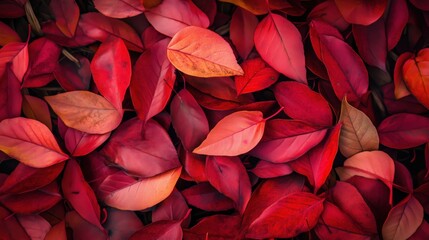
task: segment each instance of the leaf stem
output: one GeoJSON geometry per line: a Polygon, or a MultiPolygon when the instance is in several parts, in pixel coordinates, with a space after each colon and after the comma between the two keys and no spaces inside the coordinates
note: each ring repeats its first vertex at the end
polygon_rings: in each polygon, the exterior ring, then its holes
{"type": "Polygon", "coordinates": [[[271,119],[272,118],[281,112],[284,108],[283,106],[273,114],[268,117],[264,119],[265,121],[271,119]]]}

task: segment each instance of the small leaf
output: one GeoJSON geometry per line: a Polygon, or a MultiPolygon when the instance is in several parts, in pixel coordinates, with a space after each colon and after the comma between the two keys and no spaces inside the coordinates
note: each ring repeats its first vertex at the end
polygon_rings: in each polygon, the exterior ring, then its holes
{"type": "Polygon", "coordinates": [[[70,38],[74,36],[78,23],[80,14],[79,13],[79,7],[74,0],[64,0],[60,1],[50,1],[50,7],[54,16],[56,25],[61,31],[64,35],[70,38]]]}
{"type": "Polygon", "coordinates": [[[267,65],[262,59],[258,58],[248,60],[244,61],[241,65],[244,72],[244,76],[235,76],[235,83],[237,95],[254,92],[267,88],[276,82],[279,76],[279,73],[267,65]]]}
{"type": "Polygon", "coordinates": [[[56,96],[46,96],[45,99],[47,101],[54,111],[63,121],[67,126],[85,132],[95,134],[103,134],[114,130],[121,122],[123,113],[115,108],[111,103],[101,96],[88,91],[74,91],[54,95],[56,96]]]}
{"type": "Polygon", "coordinates": [[[421,224],[423,220],[424,215],[423,208],[420,203],[416,200],[414,196],[409,195],[390,210],[389,214],[383,225],[382,230],[383,239],[390,240],[394,240],[407,239],[418,229],[421,224]]]}
{"type": "Polygon", "coordinates": [[[290,78],[303,83],[307,83],[306,75],[304,51],[301,35],[297,28],[290,21],[278,14],[269,13],[258,25],[255,31],[254,40],[256,49],[263,59],[272,67],[279,72],[290,78]]]}
{"type": "Polygon", "coordinates": [[[339,121],[343,123],[340,138],[339,148],[341,153],[346,157],[349,157],[357,153],[364,151],[377,150],[379,146],[379,140],[377,130],[369,118],[361,111],[355,108],[348,103],[346,99],[343,99],[341,106],[341,113],[339,121]]]}
{"type": "Polygon", "coordinates": [[[167,48],[167,57],[174,66],[181,71],[192,76],[203,77],[218,77],[225,76],[242,75],[243,71],[237,63],[232,50],[228,43],[220,36],[216,33],[200,27],[192,26],[184,28],[174,35],[167,48]]]}
{"type": "Polygon", "coordinates": [[[67,154],[63,153],[51,132],[45,125],[35,120],[18,117],[18,118],[7,119],[0,122],[0,150],[24,164],[31,167],[38,168],[44,168],[59,163],[68,159],[67,154]]]}
{"type": "Polygon", "coordinates": [[[403,72],[403,66],[406,61],[415,56],[410,52],[405,52],[399,56],[395,64],[394,73],[394,81],[395,91],[394,91],[396,99],[399,99],[407,96],[411,94],[407,87],[405,83],[403,72]]]}
{"type": "Polygon", "coordinates": [[[193,152],[199,154],[223,156],[236,156],[247,152],[256,146],[262,137],[265,125],[265,119],[263,119],[262,113],[258,111],[240,111],[231,114],[220,120],[212,130],[208,134],[205,140],[198,147],[193,150],[193,152]]]}
{"type": "Polygon", "coordinates": [[[145,11],[144,2],[140,0],[93,0],[96,9],[101,13],[106,16],[114,18],[123,18],[132,17],[140,14],[145,11]]]}
{"type": "Polygon", "coordinates": [[[335,0],[336,5],[346,21],[350,23],[355,24],[368,25],[378,20],[383,14],[386,8],[388,0],[369,0],[349,1],[335,0]]]}
{"type": "Polygon", "coordinates": [[[429,88],[429,69],[427,65],[429,61],[429,48],[425,48],[420,50],[415,58],[411,58],[405,61],[402,68],[404,80],[407,87],[410,91],[417,99],[424,106],[429,109],[429,94],[428,96],[429,88]]]}

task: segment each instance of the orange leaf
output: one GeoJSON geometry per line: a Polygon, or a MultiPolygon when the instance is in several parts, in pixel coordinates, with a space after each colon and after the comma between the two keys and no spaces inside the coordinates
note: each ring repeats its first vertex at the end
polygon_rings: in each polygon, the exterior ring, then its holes
{"type": "Polygon", "coordinates": [[[394,240],[407,239],[418,229],[421,224],[423,220],[424,214],[423,208],[419,202],[411,195],[409,196],[392,208],[389,213],[383,225],[382,230],[383,239],[390,240],[394,240]]]}
{"type": "Polygon", "coordinates": [[[377,130],[369,118],[361,111],[352,106],[347,102],[345,97],[342,102],[340,120],[343,124],[340,136],[340,143],[339,145],[340,151],[345,157],[349,157],[357,153],[364,151],[373,150],[377,150],[379,146],[379,139],[378,135],[377,130]]]}
{"type": "Polygon", "coordinates": [[[198,154],[202,154],[220,156],[236,156],[248,152],[256,146],[262,137],[265,125],[265,121],[261,112],[257,111],[238,111],[227,116],[220,120],[214,128],[209,133],[206,138],[193,152],[198,154]]]}
{"type": "Polygon", "coordinates": [[[85,132],[95,134],[103,134],[114,130],[121,122],[123,113],[115,108],[108,100],[101,96],[88,91],[74,91],[63,93],[53,96],[46,96],[45,98],[54,111],[63,121],[67,126],[85,132]]]}
{"type": "Polygon", "coordinates": [[[24,164],[31,167],[38,168],[43,168],[67,160],[68,156],[60,149],[54,137],[48,127],[41,123],[35,120],[18,117],[17,118],[7,119],[0,122],[0,150],[24,164]]]}
{"type": "Polygon", "coordinates": [[[403,77],[406,84],[411,93],[416,97],[419,102],[427,108],[429,108],[429,67],[427,67],[429,62],[429,47],[421,50],[415,58],[411,58],[406,61],[405,62],[402,69],[403,71],[403,77]]]}
{"type": "Polygon", "coordinates": [[[105,203],[110,206],[118,209],[125,210],[140,210],[145,209],[151,207],[167,198],[173,190],[176,183],[180,175],[182,169],[183,168],[179,167],[160,174],[153,177],[143,179],[135,183],[130,186],[126,187],[114,192],[105,198],[105,203]]]}
{"type": "Polygon", "coordinates": [[[243,71],[236,61],[233,51],[228,43],[219,35],[209,30],[199,27],[193,26],[189,26],[176,33],[170,42],[167,49],[167,57],[174,66],[181,71],[189,75],[200,77],[215,77],[239,75],[244,75],[243,71]]]}

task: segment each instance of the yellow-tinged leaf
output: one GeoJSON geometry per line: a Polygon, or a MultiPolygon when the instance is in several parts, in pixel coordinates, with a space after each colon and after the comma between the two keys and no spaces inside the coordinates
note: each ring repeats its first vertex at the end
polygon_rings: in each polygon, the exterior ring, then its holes
{"type": "Polygon", "coordinates": [[[354,107],[349,104],[345,98],[342,100],[340,120],[339,121],[343,123],[341,132],[340,137],[339,147],[340,151],[345,157],[349,157],[357,153],[364,151],[377,150],[379,146],[379,139],[378,135],[377,130],[369,118],[361,111],[354,107]]]}
{"type": "Polygon", "coordinates": [[[54,96],[46,96],[45,98],[54,111],[63,121],[67,126],[83,132],[94,134],[103,134],[114,130],[121,122],[123,113],[122,110],[118,110],[107,100],[101,96],[88,91],[73,91],[71,92],[62,93],[54,96]]]}
{"type": "Polygon", "coordinates": [[[230,46],[221,36],[214,32],[200,27],[193,26],[189,26],[176,33],[170,42],[167,48],[167,57],[174,66],[181,71],[189,75],[200,77],[217,77],[239,75],[245,74],[236,60],[233,51],[230,46]]]}
{"type": "Polygon", "coordinates": [[[174,169],[170,170],[150,178],[145,178],[128,187],[119,190],[114,192],[110,195],[104,200],[106,204],[112,207],[123,210],[132,210],[130,211],[142,210],[153,206],[162,201],[170,195],[173,190],[176,183],[181,173],[182,166],[174,169]]]}

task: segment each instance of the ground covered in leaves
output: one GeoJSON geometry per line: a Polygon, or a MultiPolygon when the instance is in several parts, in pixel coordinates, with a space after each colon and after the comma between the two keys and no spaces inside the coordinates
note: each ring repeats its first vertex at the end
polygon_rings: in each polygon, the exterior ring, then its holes
{"type": "Polygon", "coordinates": [[[50,0],[2,0],[0,8],[0,239],[190,239],[396,239],[425,239],[429,234],[429,47],[429,2],[424,0],[314,0],[50,0]]]}

